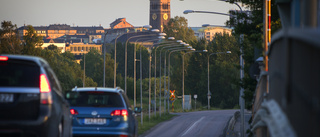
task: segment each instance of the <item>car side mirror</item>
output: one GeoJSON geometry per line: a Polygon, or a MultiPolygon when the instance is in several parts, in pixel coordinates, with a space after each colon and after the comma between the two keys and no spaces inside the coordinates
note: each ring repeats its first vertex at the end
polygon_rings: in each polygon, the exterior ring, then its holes
{"type": "Polygon", "coordinates": [[[135,113],[141,113],[141,107],[135,107],[134,110],[135,113]]]}

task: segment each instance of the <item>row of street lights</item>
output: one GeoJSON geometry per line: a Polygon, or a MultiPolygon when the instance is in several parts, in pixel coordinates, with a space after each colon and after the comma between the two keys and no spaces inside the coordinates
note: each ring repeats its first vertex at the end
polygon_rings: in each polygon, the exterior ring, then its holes
{"type": "MultiPolygon", "coordinates": [[[[183,81],[182,85],[183,111],[184,109],[184,59],[185,55],[189,53],[200,52],[207,52],[207,50],[201,50],[197,51],[187,44],[183,42],[180,40],[174,41],[174,37],[170,37],[167,39],[171,41],[166,42],[162,42],[154,43],[152,47],[154,49],[155,57],[155,64],[154,62],[155,68],[155,78],[156,76],[156,53],[157,48],[162,47],[160,51],[160,75],[159,79],[160,81],[159,86],[160,84],[160,90],[159,94],[160,98],[159,100],[160,104],[159,113],[161,117],[161,114],[161,81],[162,77],[161,72],[162,64],[161,66],[162,60],[161,62],[162,56],[162,51],[165,50],[164,73],[164,107],[164,111],[166,111],[166,100],[168,103],[168,113],[169,111],[169,101],[165,93],[170,90],[170,59],[171,53],[177,52],[180,51],[190,51],[188,52],[182,53],[183,58],[182,56],[183,81]],[[170,51],[168,57],[169,55],[168,76],[168,85],[166,88],[166,79],[167,75],[166,70],[167,65],[166,64],[166,60],[167,52],[170,51]],[[163,45],[158,45],[161,44],[163,45]],[[157,45],[159,46],[154,46],[157,45]],[[167,89],[168,86],[168,90],[167,89]]],[[[152,62],[151,52],[149,52],[149,118],[150,120],[151,96],[151,60],[152,62]]],[[[140,88],[141,110],[142,108],[142,65],[141,46],[140,48],[140,88]]],[[[159,37],[155,39],[144,41],[142,42],[145,42],[159,40],[159,41],[165,38],[166,33],[158,33],[159,37]]],[[[127,44],[130,39],[133,38],[152,36],[158,36],[155,34],[150,34],[148,35],[141,35],[133,36],[127,39],[126,44],[126,50],[127,48],[127,44]]],[[[134,54],[134,78],[136,81],[136,61],[138,61],[136,58],[136,54],[134,54]]],[[[134,81],[135,88],[134,89],[134,106],[136,106],[136,82],[134,81]]],[[[83,88],[85,85],[85,63],[84,66],[84,73],[83,88]]],[[[127,53],[126,51],[125,58],[125,64],[127,64],[127,53]]],[[[143,113],[141,113],[141,125],[143,122],[143,113]]],[[[159,30],[153,28],[152,32],[159,32],[159,30]]],[[[136,43],[142,39],[138,39],[134,45],[134,50],[136,46],[136,43]]],[[[208,55],[208,63],[210,55],[217,54],[215,53],[208,55]]],[[[156,87],[155,89],[155,103],[156,101],[156,87]]],[[[155,109],[154,111],[156,116],[156,102],[155,104],[155,109]]],[[[116,45],[115,47],[115,60],[116,58],[116,45]]],[[[127,71],[127,65],[125,65],[125,71],[127,71]]],[[[208,73],[208,85],[209,83],[209,71],[208,73]]],[[[125,89],[127,88],[127,84],[125,84],[125,89]]],[[[105,54],[105,46],[104,48],[104,56],[105,54]]],[[[116,39],[120,37],[118,35],[116,39]]],[[[125,74],[125,80],[126,78],[126,72],[125,74]]],[[[156,79],[155,81],[155,87],[156,85],[156,79]]],[[[209,70],[209,65],[208,67],[208,72],[209,70]]],[[[105,87],[105,82],[103,86],[105,87]]],[[[209,89],[209,84],[208,86],[208,91],[209,89]]],[[[151,51],[151,48],[148,50],[151,51]]],[[[105,79],[105,75],[104,73],[104,77],[105,79]]],[[[136,52],[135,49],[134,52],[136,52]]],[[[116,79],[113,80],[116,81],[116,79]]],[[[115,63],[116,65],[116,60],[115,63]]]]}

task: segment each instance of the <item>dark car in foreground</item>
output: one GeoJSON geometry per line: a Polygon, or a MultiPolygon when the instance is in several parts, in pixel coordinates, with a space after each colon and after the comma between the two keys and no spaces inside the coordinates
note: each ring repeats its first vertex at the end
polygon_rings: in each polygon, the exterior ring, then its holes
{"type": "Polygon", "coordinates": [[[137,128],[138,130],[137,122],[135,118],[135,113],[132,109],[128,99],[126,95],[122,89],[118,88],[87,87],[89,88],[73,88],[72,91],[66,94],[66,97],[69,102],[71,106],[70,112],[73,114],[73,136],[111,136],[130,137],[137,136],[137,128]]]}
{"type": "Polygon", "coordinates": [[[40,57],[16,55],[0,55],[0,130],[0,136],[3,137],[13,136],[24,137],[72,137],[72,127],[71,122],[72,116],[69,110],[69,104],[64,97],[58,80],[54,73],[46,61],[40,57]]]}

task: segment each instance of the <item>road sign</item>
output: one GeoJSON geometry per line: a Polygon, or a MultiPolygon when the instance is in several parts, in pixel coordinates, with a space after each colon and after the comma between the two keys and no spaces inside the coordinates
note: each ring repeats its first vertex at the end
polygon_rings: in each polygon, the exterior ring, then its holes
{"type": "Polygon", "coordinates": [[[170,90],[171,95],[170,95],[169,99],[171,103],[175,101],[175,95],[174,94],[175,90],[170,90]]]}
{"type": "Polygon", "coordinates": [[[197,98],[197,94],[194,94],[194,98],[196,99],[197,98]]]}

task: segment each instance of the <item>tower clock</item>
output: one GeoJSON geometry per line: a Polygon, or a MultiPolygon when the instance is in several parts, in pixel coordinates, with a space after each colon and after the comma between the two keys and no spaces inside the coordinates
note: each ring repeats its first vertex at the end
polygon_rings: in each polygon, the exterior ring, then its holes
{"type": "Polygon", "coordinates": [[[164,25],[168,25],[167,24],[170,18],[170,0],[150,0],[150,25],[155,29],[159,29],[162,33],[164,25]]]}

